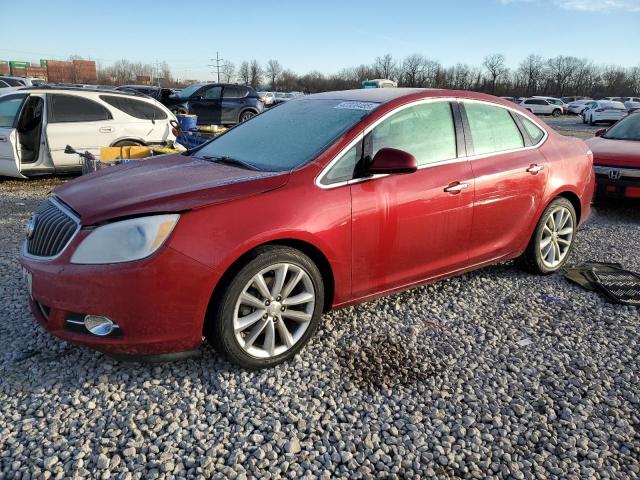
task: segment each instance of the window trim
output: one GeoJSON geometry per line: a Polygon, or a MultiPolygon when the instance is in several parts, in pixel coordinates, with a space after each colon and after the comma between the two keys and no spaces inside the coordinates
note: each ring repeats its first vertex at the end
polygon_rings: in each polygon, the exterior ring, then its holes
{"type": "MultiPolygon", "coordinates": [[[[385,120],[396,113],[404,109],[421,104],[441,101],[451,103],[453,107],[457,104],[461,114],[463,128],[461,133],[456,130],[456,136],[462,134],[465,141],[465,150],[458,152],[458,157],[454,159],[431,163],[419,166],[417,170],[436,167],[443,165],[467,161],[471,161],[488,157],[508,154],[516,152],[537,149],[545,143],[549,136],[548,132],[537,120],[526,116],[533,123],[545,133],[538,143],[527,146],[524,134],[523,139],[525,146],[514,149],[485,154],[469,155],[471,142],[468,122],[464,108],[464,103],[480,103],[499,107],[519,115],[524,115],[519,109],[491,101],[466,98],[448,97],[432,97],[417,100],[399,106],[383,115],[359,133],[328,162],[315,178],[315,185],[324,190],[335,188],[362,182],[369,181],[388,176],[388,174],[381,174],[329,184],[321,184],[323,177],[344,154],[357,143],[362,141],[367,134],[385,120]]],[[[454,114],[454,124],[457,130],[459,126],[455,120],[455,108],[451,109],[454,114]]]]}

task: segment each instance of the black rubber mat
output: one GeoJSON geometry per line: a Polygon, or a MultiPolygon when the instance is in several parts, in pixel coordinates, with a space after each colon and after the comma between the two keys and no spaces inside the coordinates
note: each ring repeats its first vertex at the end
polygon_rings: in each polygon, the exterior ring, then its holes
{"type": "Polygon", "coordinates": [[[620,264],[616,263],[589,262],[576,267],[568,267],[563,269],[564,276],[570,281],[579,285],[588,290],[601,292],[612,302],[629,305],[640,306],[640,275],[626,270],[620,264]]]}
{"type": "Polygon", "coordinates": [[[613,272],[609,271],[601,271],[593,269],[592,273],[596,281],[596,286],[606,295],[614,301],[625,304],[640,306],[640,275],[633,272],[622,270],[613,272]]]}

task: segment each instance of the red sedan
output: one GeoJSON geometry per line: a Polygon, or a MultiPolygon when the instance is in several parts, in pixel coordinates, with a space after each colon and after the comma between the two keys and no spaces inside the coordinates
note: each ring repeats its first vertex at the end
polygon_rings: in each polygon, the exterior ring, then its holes
{"type": "Polygon", "coordinates": [[[634,198],[640,198],[640,112],[630,114],[609,128],[598,130],[595,137],[586,141],[594,154],[594,169],[596,173],[597,191],[598,197],[634,198]]]}
{"type": "Polygon", "coordinates": [[[41,205],[28,224],[21,259],[35,317],[51,334],[116,355],[155,355],[165,358],[187,355],[198,348],[204,336],[220,352],[247,369],[278,364],[297,353],[317,329],[323,312],[514,258],[531,271],[547,275],[563,266],[573,246],[578,225],[588,217],[594,185],[592,159],[583,141],[558,135],[519,106],[492,96],[462,91],[410,89],[368,89],[318,94],[295,99],[243,123],[201,147],[187,152],[112,168],[66,183],[41,205]]]}

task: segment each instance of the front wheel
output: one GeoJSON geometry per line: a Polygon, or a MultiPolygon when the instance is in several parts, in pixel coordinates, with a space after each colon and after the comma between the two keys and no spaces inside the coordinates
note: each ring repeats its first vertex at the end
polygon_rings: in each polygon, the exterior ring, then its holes
{"type": "Polygon", "coordinates": [[[552,114],[553,117],[559,117],[561,115],[561,111],[558,109],[557,109],[553,111],[552,114]]]}
{"type": "Polygon", "coordinates": [[[234,275],[225,291],[217,301],[213,310],[213,316],[207,324],[205,335],[217,351],[244,368],[256,369],[274,366],[292,358],[308,341],[318,328],[324,303],[324,286],[320,272],[311,259],[299,251],[288,247],[269,246],[256,250],[247,264],[234,275]]]}
{"type": "Polygon", "coordinates": [[[577,223],[575,210],[571,202],[563,197],[559,197],[550,203],[543,213],[536,228],[525,253],[520,257],[519,262],[525,269],[533,273],[550,274],[560,269],[566,262],[573,247],[577,223]]]}
{"type": "Polygon", "coordinates": [[[596,124],[596,123],[593,118],[593,116],[590,116],[589,125],[591,126],[595,126],[596,124]]]}

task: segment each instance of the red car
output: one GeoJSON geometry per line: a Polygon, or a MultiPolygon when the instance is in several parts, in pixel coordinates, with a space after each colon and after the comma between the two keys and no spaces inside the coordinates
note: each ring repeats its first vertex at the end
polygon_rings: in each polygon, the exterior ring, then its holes
{"type": "Polygon", "coordinates": [[[200,147],[187,152],[108,169],[67,183],[42,204],[29,222],[21,256],[35,317],[53,335],[115,355],[154,355],[166,358],[190,354],[200,346],[203,336],[226,357],[247,368],[270,367],[295,355],[316,331],[323,312],[517,257],[528,270],[544,274],[557,271],[565,262],[574,243],[576,228],[589,214],[594,185],[592,159],[583,141],[558,135],[520,107],[495,97],[472,92],[395,88],[328,92],[293,100],[253,118],[200,147]]]}
{"type": "Polygon", "coordinates": [[[629,115],[609,128],[598,130],[595,137],[587,140],[587,142],[593,153],[597,187],[596,194],[600,197],[633,198],[640,198],[640,112],[629,114],[629,115]]]}

